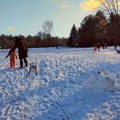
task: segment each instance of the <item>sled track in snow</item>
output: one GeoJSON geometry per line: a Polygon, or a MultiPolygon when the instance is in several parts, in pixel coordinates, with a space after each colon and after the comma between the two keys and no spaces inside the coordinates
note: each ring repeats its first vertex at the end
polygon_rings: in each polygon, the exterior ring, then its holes
{"type": "MultiPolygon", "coordinates": [[[[21,116],[19,112],[17,113],[17,111],[21,111],[23,110],[19,108],[21,107],[18,105],[20,104],[19,101],[22,101],[20,102],[25,101],[21,99],[19,95],[22,94],[20,93],[25,91],[23,91],[19,88],[10,88],[12,87],[11,85],[16,83],[13,83],[13,81],[11,81],[9,76],[7,76],[8,73],[9,75],[11,71],[8,71],[2,79],[0,79],[0,81],[4,80],[6,78],[6,81],[10,81],[8,82],[7,82],[6,86],[2,88],[4,98],[3,98],[4,100],[2,104],[3,104],[3,108],[1,105],[2,109],[1,107],[0,112],[1,120],[4,119],[2,120],[10,118],[13,119],[13,118],[15,119],[22,120],[17,118],[20,116],[21,119],[21,116]],[[16,116],[15,114],[19,114],[19,116],[15,117],[16,116]],[[15,93],[17,92],[18,94],[15,93]],[[7,77],[5,77],[6,75],[7,77]],[[14,106],[11,106],[12,105],[14,106]]],[[[21,85],[23,81],[24,83],[24,79],[26,79],[28,75],[27,76],[23,76],[25,77],[19,79],[19,80],[21,83],[21,85]]],[[[0,82],[1,86],[4,86],[4,82],[2,83],[1,81],[1,84],[0,82]]],[[[26,110],[24,109],[23,109],[24,112],[26,110]]],[[[24,72],[26,71],[25,69],[24,72]]]]}
{"type": "MultiPolygon", "coordinates": [[[[19,97],[19,98],[14,99],[5,106],[2,111],[1,119],[8,119],[8,118],[21,120],[28,119],[34,119],[35,117],[30,115],[30,112],[32,115],[32,113],[36,114],[36,117],[40,117],[42,113],[43,113],[47,110],[43,108],[40,108],[40,106],[36,106],[36,108],[34,108],[30,100],[31,96],[30,94],[32,94],[34,99],[34,96],[36,96],[38,91],[35,89],[30,90],[29,86],[30,86],[34,80],[39,81],[40,81],[40,74],[37,75],[39,76],[33,76],[33,74],[25,76],[24,77],[20,79],[20,81],[24,81],[25,80],[24,86],[25,84],[25,91],[24,89],[23,93],[25,97],[25,99],[20,96],[19,97]],[[24,104],[22,107],[22,103],[24,104]],[[31,80],[33,79],[33,81],[31,80]],[[32,76],[32,79],[31,78],[32,76]]],[[[40,88],[41,87],[44,89],[45,93],[45,94],[40,97],[39,95],[39,105],[41,105],[46,108],[47,106],[48,110],[52,108],[54,104],[56,106],[58,106],[54,108],[55,110],[58,109],[63,113],[65,119],[66,117],[66,120],[69,120],[69,117],[65,111],[63,107],[62,105],[61,107],[61,100],[60,96],[57,96],[57,99],[59,100],[52,100],[48,95],[49,88],[46,87],[45,82],[44,84],[40,84],[40,88]],[[49,101],[49,104],[47,103],[46,98],[47,96],[49,101]]],[[[51,84],[50,86],[50,90],[52,88],[51,84]]],[[[37,72],[40,73],[40,72],[41,71],[37,72]]],[[[26,73],[28,72],[27,70],[26,73]]]]}
{"type": "MultiPolygon", "coordinates": [[[[29,114],[30,113],[37,113],[39,117],[40,115],[46,111],[46,109],[40,108],[38,106],[38,111],[36,107],[36,109],[31,109],[32,107],[31,102],[30,104],[29,98],[31,97],[30,94],[30,93],[34,94],[35,97],[36,93],[36,90],[34,89],[35,90],[30,90],[29,87],[32,81],[31,81],[30,77],[33,77],[33,81],[34,80],[34,76],[30,75],[29,77],[28,73],[29,71],[25,68],[24,72],[26,73],[24,77],[20,78],[19,81],[24,82],[25,90],[23,91],[22,92],[26,98],[21,98],[21,96],[17,97],[14,98],[14,97],[6,104],[5,105],[2,110],[1,113],[2,113],[1,115],[1,119],[8,119],[8,118],[21,120],[28,119],[30,117],[29,114]],[[25,112],[29,113],[26,116],[25,112]],[[23,105],[22,107],[22,103],[24,103],[24,105],[24,106],[23,105]],[[26,106],[28,107],[24,107],[25,105],[26,106]]],[[[40,84],[40,88],[41,87],[46,91],[46,95],[45,93],[43,97],[46,96],[47,96],[49,101],[48,101],[50,106],[48,106],[46,101],[45,98],[39,98],[42,99],[38,101],[42,101],[42,105],[45,107],[48,107],[48,109],[52,109],[50,108],[54,106],[52,105],[58,106],[54,108],[55,110],[58,109],[63,113],[65,119],[66,117],[66,120],[69,120],[69,117],[65,111],[65,110],[62,105],[62,101],[59,95],[57,96],[56,96],[58,100],[52,100],[47,94],[49,90],[50,89],[46,87],[45,84],[40,84]]],[[[35,78],[38,82],[39,81],[40,75],[39,73],[37,77],[36,75],[35,78]]],[[[2,81],[5,77],[4,76],[6,76],[12,71],[9,71],[3,76],[2,81]]],[[[33,62],[34,58],[30,58],[31,60],[31,62],[33,62]]],[[[52,86],[50,83],[50,88],[51,90],[52,86]]],[[[40,73],[40,72],[41,71],[37,72],[40,73]]],[[[37,64],[37,59],[36,62],[37,64]]],[[[42,67],[41,65],[40,67],[42,67]]],[[[39,104],[41,104],[40,102],[39,104]]]]}
{"type": "MultiPolygon", "coordinates": [[[[27,67],[27,71],[25,67],[24,73],[25,71],[25,76],[19,79],[22,83],[24,82],[25,89],[19,94],[21,94],[22,92],[23,96],[15,97],[17,98],[13,99],[6,105],[5,106],[2,111],[2,116],[3,120],[8,118],[21,120],[28,119],[31,117],[32,120],[33,118],[33,116],[30,116],[30,112],[32,115],[32,113],[37,114],[36,116],[40,117],[42,113],[44,113],[46,110],[46,106],[49,111],[52,107],[53,108],[53,112],[55,109],[55,111],[60,110],[62,113],[65,119],[68,120],[70,119],[67,113],[66,112],[65,107],[62,106],[62,101],[60,97],[60,95],[55,96],[53,96],[57,98],[53,100],[50,95],[49,97],[48,94],[47,94],[50,88],[51,89],[53,87],[52,84],[49,84],[49,89],[47,86],[45,82],[45,80],[43,84],[40,84],[40,88],[41,86],[45,92],[45,94],[40,97],[38,95],[39,99],[39,104],[43,106],[44,108],[40,108],[39,106],[36,106],[36,108],[33,107],[31,102],[30,100],[31,96],[30,94],[32,94],[34,96],[36,96],[38,91],[35,89],[30,90],[30,86],[35,79],[40,82],[42,83],[43,81],[40,80],[41,76],[40,75],[41,71],[38,72],[38,76],[35,76],[33,75],[34,73],[30,75],[29,74],[28,75],[29,71],[27,67]],[[47,97],[48,99],[49,104],[47,103],[45,99],[47,97]],[[54,105],[55,107],[54,109],[53,107],[54,105]],[[23,97],[24,95],[25,97],[25,98],[23,97]],[[27,114],[25,113],[26,111],[27,113],[27,114]],[[33,81],[31,80],[33,79],[33,81]],[[44,97],[45,95],[46,97],[44,97]],[[32,76],[32,79],[31,78],[32,76]],[[23,104],[25,105],[22,105],[23,104]]],[[[31,57],[29,59],[30,62],[34,62],[38,65],[38,61],[31,57]]],[[[85,62],[81,65],[82,69],[84,68],[84,64],[85,64],[87,60],[82,62],[85,62]]],[[[74,87],[78,86],[77,84],[73,83],[73,81],[70,83],[74,85],[74,87]]],[[[36,66],[40,68],[39,69],[44,66],[38,66],[36,66]]]]}
{"type": "MultiPolygon", "coordinates": [[[[31,83],[32,82],[30,78],[33,76],[31,75],[29,75],[29,70],[26,70],[26,67],[24,71],[25,74],[26,75],[18,80],[23,83],[25,87],[24,91],[19,92],[19,95],[15,97],[14,96],[13,99],[11,95],[11,99],[12,100],[4,102],[6,103],[0,110],[1,111],[0,114],[1,112],[0,116],[1,120],[8,119],[8,118],[18,120],[22,120],[31,118],[30,113],[32,114],[35,110],[35,112],[38,110],[36,110],[29,109],[33,107],[30,107],[29,99],[30,95],[29,93],[32,91],[29,90],[29,86],[31,83]],[[23,104],[25,105],[22,105],[23,104]]],[[[5,74],[1,76],[3,76],[2,79],[0,79],[1,82],[4,78],[8,79],[8,78],[4,76],[8,76],[6,75],[8,74],[12,71],[9,71],[5,74]]],[[[38,75],[36,79],[39,79],[38,75]]]]}

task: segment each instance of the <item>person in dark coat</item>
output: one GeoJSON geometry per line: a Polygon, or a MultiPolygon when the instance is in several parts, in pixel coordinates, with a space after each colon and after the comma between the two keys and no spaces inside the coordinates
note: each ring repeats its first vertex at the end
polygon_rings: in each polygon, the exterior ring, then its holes
{"type": "Polygon", "coordinates": [[[100,51],[100,43],[98,41],[97,46],[98,51],[100,51]]]}
{"type": "Polygon", "coordinates": [[[27,51],[28,53],[28,49],[26,45],[23,40],[19,37],[15,37],[16,41],[15,39],[15,44],[12,49],[11,49],[6,57],[7,58],[10,54],[10,53],[16,49],[17,47],[18,49],[18,54],[20,62],[20,68],[24,67],[23,66],[23,59],[26,67],[28,64],[27,59],[26,59],[28,56],[27,51]]]}

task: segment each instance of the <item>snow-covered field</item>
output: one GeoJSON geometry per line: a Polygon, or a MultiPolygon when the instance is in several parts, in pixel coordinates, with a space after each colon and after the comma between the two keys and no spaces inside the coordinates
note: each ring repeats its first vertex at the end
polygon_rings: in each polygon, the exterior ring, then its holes
{"type": "Polygon", "coordinates": [[[95,52],[90,48],[62,48],[58,49],[54,48],[49,48],[29,49],[28,63],[37,63],[38,73],[37,77],[33,69],[29,76],[29,67],[22,69],[18,68],[19,66],[19,60],[17,60],[17,65],[15,69],[10,69],[9,63],[9,59],[4,58],[8,54],[8,50],[0,50],[0,120],[120,120],[120,54],[116,53],[112,47],[104,50],[103,49],[99,52],[95,52]]]}

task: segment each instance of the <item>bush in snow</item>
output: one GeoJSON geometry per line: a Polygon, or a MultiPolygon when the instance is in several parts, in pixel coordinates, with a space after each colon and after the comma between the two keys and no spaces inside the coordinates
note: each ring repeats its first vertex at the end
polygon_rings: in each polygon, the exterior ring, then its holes
{"type": "Polygon", "coordinates": [[[106,91],[111,91],[111,92],[115,90],[117,87],[117,78],[112,74],[108,72],[98,72],[93,74],[89,77],[89,78],[85,85],[85,90],[91,91],[96,93],[106,91]]]}

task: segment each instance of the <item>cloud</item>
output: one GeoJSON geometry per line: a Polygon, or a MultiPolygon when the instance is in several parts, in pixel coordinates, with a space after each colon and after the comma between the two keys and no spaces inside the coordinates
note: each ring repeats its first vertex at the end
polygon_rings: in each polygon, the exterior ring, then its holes
{"type": "Polygon", "coordinates": [[[64,8],[66,8],[71,7],[69,5],[65,4],[64,4],[59,7],[64,8]]]}
{"type": "Polygon", "coordinates": [[[6,29],[12,31],[16,30],[16,27],[10,26],[11,27],[7,27],[6,29]]]}
{"type": "Polygon", "coordinates": [[[120,6],[120,2],[118,2],[119,7],[120,6]]]}
{"type": "Polygon", "coordinates": [[[87,0],[85,1],[81,3],[80,2],[80,7],[84,10],[94,10],[100,6],[100,2],[97,0],[87,0]]]}

